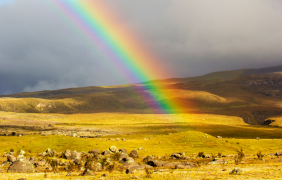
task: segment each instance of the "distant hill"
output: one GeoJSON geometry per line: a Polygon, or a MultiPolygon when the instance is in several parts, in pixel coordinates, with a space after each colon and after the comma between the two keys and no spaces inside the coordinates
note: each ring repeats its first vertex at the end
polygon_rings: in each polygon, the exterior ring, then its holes
{"type": "MultiPolygon", "coordinates": [[[[174,96],[168,97],[159,97],[158,101],[162,101],[166,99],[172,99],[183,105],[182,111],[202,113],[206,112],[217,114],[234,115],[243,117],[246,122],[254,124],[262,124],[265,118],[272,116],[282,114],[282,66],[257,69],[247,69],[231,71],[214,72],[206,75],[197,77],[164,79],[146,82],[148,84],[153,83],[160,87],[174,96]]],[[[118,111],[119,112],[127,112],[152,113],[148,105],[149,102],[142,97],[149,91],[138,90],[134,87],[143,85],[141,84],[133,84],[129,85],[98,87],[93,86],[89,87],[73,88],[50,91],[26,92],[5,96],[0,96],[0,111],[25,112],[48,113],[89,113],[105,111],[110,112],[118,111]]]]}

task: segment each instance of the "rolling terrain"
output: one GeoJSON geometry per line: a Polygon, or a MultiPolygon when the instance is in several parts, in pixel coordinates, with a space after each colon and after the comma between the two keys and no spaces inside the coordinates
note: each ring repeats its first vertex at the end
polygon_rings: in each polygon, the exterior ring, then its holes
{"type": "MultiPolygon", "coordinates": [[[[146,82],[148,84],[153,83],[174,95],[170,97],[158,97],[158,101],[162,101],[165,99],[173,99],[179,103],[185,108],[181,111],[192,113],[204,113],[235,116],[243,118],[246,123],[251,124],[263,124],[268,117],[280,115],[282,107],[282,65],[276,67],[257,69],[250,69],[220,72],[211,73],[203,76],[188,78],[180,78],[161,80],[146,82]]],[[[65,114],[74,113],[120,112],[128,112],[145,114],[154,112],[148,107],[148,103],[141,96],[149,92],[135,88],[142,84],[131,84],[118,86],[73,88],[50,91],[45,91],[25,93],[26,92],[0,97],[0,110],[6,112],[29,113],[61,113],[65,114]]],[[[170,112],[173,114],[179,112],[170,112]]]]}
{"type": "MultiPolygon", "coordinates": [[[[197,163],[196,168],[168,170],[155,168],[152,179],[204,179],[211,178],[234,179],[242,179],[262,177],[267,178],[281,178],[280,171],[277,171],[277,166],[281,166],[282,138],[282,66],[269,68],[217,72],[198,77],[169,79],[146,82],[146,84],[153,83],[172,95],[169,97],[157,96],[157,101],[162,102],[168,98],[178,102],[183,109],[172,111],[167,114],[155,113],[148,105],[148,101],[143,98],[151,89],[145,91],[138,88],[143,84],[133,84],[117,86],[71,88],[52,91],[26,92],[0,97],[0,160],[0,164],[5,163],[7,152],[12,150],[18,154],[24,149],[27,157],[35,157],[38,161],[43,158],[37,155],[50,149],[63,153],[67,149],[77,152],[86,152],[94,148],[104,150],[112,146],[119,148],[126,148],[128,152],[136,149],[140,157],[134,159],[140,164],[144,164],[143,157],[152,156],[159,160],[172,161],[171,154],[178,152],[184,153],[186,160],[197,163]],[[196,155],[201,152],[208,154],[222,154],[225,158],[216,155],[215,163],[209,158],[201,158],[196,155]],[[238,176],[228,174],[234,167],[243,169],[245,174],[238,176]],[[238,163],[236,159],[240,150],[244,150],[246,157],[238,163]],[[258,152],[263,153],[264,160],[256,158],[258,152]]],[[[3,173],[1,178],[6,179],[25,177],[29,179],[45,179],[44,173],[20,174],[3,173]]],[[[40,172],[48,172],[48,177],[64,179],[69,179],[65,175],[66,171],[61,168],[61,172],[55,174],[51,171],[41,170],[44,166],[36,169],[40,172]]],[[[130,179],[134,176],[126,176],[122,170],[107,175],[111,179],[130,179]]],[[[142,177],[146,177],[143,170],[139,170],[134,174],[142,177]]],[[[8,166],[1,166],[0,171],[7,171],[8,166]]],[[[80,170],[72,172],[74,176],[78,176],[80,170]]],[[[106,171],[100,171],[95,176],[101,176],[106,171]]],[[[69,165],[71,161],[59,158],[69,165]]],[[[122,165],[117,163],[118,168],[122,165]]]]}

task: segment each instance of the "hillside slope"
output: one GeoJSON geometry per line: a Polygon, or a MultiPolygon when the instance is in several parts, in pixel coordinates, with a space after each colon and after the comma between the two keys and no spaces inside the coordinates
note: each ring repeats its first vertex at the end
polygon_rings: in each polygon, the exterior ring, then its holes
{"type": "MultiPolygon", "coordinates": [[[[182,106],[186,112],[209,113],[231,115],[239,116],[244,118],[245,122],[252,124],[263,124],[265,119],[272,116],[282,114],[282,84],[282,65],[276,67],[257,69],[249,69],[232,71],[218,72],[213,73],[203,76],[191,78],[173,79],[162,80],[146,82],[147,83],[157,83],[160,87],[174,96],[158,98],[158,101],[168,100],[172,99],[182,105],[182,106]]],[[[128,112],[153,113],[147,104],[151,104],[142,97],[149,92],[135,88],[138,84],[133,85],[112,86],[104,87],[95,87],[73,88],[51,91],[45,91],[25,93],[21,93],[0,97],[0,111],[38,113],[82,113],[105,112],[128,112]]]]}

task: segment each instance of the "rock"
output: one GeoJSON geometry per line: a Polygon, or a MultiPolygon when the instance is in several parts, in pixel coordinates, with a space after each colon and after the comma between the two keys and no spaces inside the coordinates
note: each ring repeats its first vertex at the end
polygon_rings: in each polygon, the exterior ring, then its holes
{"type": "Polygon", "coordinates": [[[229,174],[242,174],[244,172],[242,170],[238,168],[234,168],[229,174]]]}
{"type": "Polygon", "coordinates": [[[7,172],[10,173],[31,173],[35,172],[34,166],[27,160],[21,159],[16,161],[9,167],[7,172]]]}
{"type": "Polygon", "coordinates": [[[119,162],[123,164],[124,163],[131,163],[136,161],[132,158],[130,157],[126,157],[124,158],[119,162]]]}
{"type": "Polygon", "coordinates": [[[7,157],[7,161],[10,162],[14,163],[16,160],[16,158],[12,155],[8,155],[7,157]]]}
{"type": "Polygon", "coordinates": [[[119,153],[119,159],[118,160],[120,161],[127,158],[127,154],[123,153],[119,153]]]}
{"type": "Polygon", "coordinates": [[[78,159],[76,159],[72,162],[75,163],[77,165],[81,165],[81,161],[78,159]]]}
{"type": "Polygon", "coordinates": [[[44,159],[41,160],[36,163],[36,167],[40,166],[44,166],[46,163],[44,159]]]}
{"type": "Polygon", "coordinates": [[[118,152],[118,148],[117,150],[116,146],[111,146],[109,149],[111,152],[116,153],[118,152]]]}
{"type": "Polygon", "coordinates": [[[222,139],[222,136],[217,136],[218,139],[222,139]]]}
{"type": "Polygon", "coordinates": [[[81,172],[80,176],[95,176],[95,173],[92,171],[88,169],[86,170],[82,173],[81,172]]]}
{"type": "Polygon", "coordinates": [[[56,151],[50,149],[50,148],[46,151],[46,155],[50,157],[53,157],[57,154],[56,151]]]}
{"type": "Polygon", "coordinates": [[[34,165],[36,164],[36,159],[34,157],[30,157],[29,162],[34,165]]]}
{"type": "Polygon", "coordinates": [[[96,156],[98,156],[100,154],[100,150],[96,149],[93,149],[91,150],[87,153],[94,154],[96,156]]]}
{"type": "Polygon", "coordinates": [[[125,138],[122,138],[122,141],[126,141],[125,138]]]}
{"type": "Polygon", "coordinates": [[[102,155],[110,155],[111,154],[109,150],[106,150],[102,152],[102,155]]]}
{"type": "Polygon", "coordinates": [[[17,158],[17,160],[21,159],[25,159],[24,155],[18,155],[17,158]]]}
{"type": "Polygon", "coordinates": [[[137,158],[139,157],[137,150],[132,150],[129,155],[130,157],[137,158]]]}
{"type": "Polygon", "coordinates": [[[126,154],[127,154],[127,150],[124,148],[120,149],[119,148],[119,152],[126,154]]]}
{"type": "Polygon", "coordinates": [[[143,161],[145,164],[148,164],[149,161],[153,161],[154,160],[152,156],[148,156],[144,158],[143,161]]]}
{"type": "Polygon", "coordinates": [[[129,169],[127,169],[126,172],[126,174],[133,174],[133,172],[129,169]]]}
{"type": "Polygon", "coordinates": [[[125,163],[120,167],[123,169],[129,169],[133,167],[140,166],[140,165],[135,162],[127,163],[129,162],[125,163]]]}
{"type": "Polygon", "coordinates": [[[172,153],[171,156],[173,159],[185,159],[185,153],[172,153]]]}
{"type": "Polygon", "coordinates": [[[26,152],[22,150],[21,149],[19,154],[22,155],[26,154],[24,153],[26,152]]]}
{"type": "Polygon", "coordinates": [[[63,154],[63,155],[65,159],[69,159],[70,161],[72,153],[70,149],[69,151],[68,148],[63,154]]]}
{"type": "Polygon", "coordinates": [[[164,163],[163,161],[153,160],[151,161],[150,162],[149,160],[148,165],[155,167],[162,167],[164,163]]]}
{"type": "Polygon", "coordinates": [[[165,163],[164,162],[163,167],[171,168],[175,168],[175,164],[171,163],[165,163]]]}
{"type": "Polygon", "coordinates": [[[98,171],[102,171],[102,167],[101,163],[97,162],[91,162],[89,169],[95,172],[98,171]]]}
{"type": "Polygon", "coordinates": [[[70,156],[71,160],[77,160],[75,159],[81,160],[81,153],[75,151],[71,151],[71,158],[70,156]]]}

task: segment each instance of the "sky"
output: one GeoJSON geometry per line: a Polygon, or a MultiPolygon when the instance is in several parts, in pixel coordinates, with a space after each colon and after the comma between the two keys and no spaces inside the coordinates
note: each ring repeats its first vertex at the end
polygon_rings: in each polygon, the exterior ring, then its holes
{"type": "MultiPolygon", "coordinates": [[[[162,0],[102,0],[107,3],[120,19],[125,27],[142,40],[144,44],[160,61],[159,68],[166,67],[167,76],[155,77],[159,79],[168,78],[198,76],[213,72],[249,68],[261,68],[282,65],[282,0],[162,0]]],[[[105,58],[75,23],[62,12],[49,0],[0,0],[0,94],[12,94],[12,93],[59,89],[73,87],[116,85],[129,83],[127,78],[115,65],[105,58]]]]}

